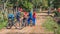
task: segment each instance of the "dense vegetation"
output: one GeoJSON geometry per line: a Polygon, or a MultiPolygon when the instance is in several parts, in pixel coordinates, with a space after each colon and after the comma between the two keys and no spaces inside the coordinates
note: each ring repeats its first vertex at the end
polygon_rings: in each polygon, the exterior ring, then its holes
{"type": "Polygon", "coordinates": [[[57,28],[57,24],[54,20],[53,22],[53,18],[51,17],[47,17],[47,21],[46,19],[45,23],[43,23],[43,27],[44,27],[49,31],[54,31],[54,27],[56,26],[57,28]]]}
{"type": "Polygon", "coordinates": [[[52,17],[47,17],[47,20],[45,21],[46,22],[41,25],[46,28],[46,31],[49,31],[54,32],[55,30],[55,33],[60,34],[60,25],[56,24],[58,23],[54,21],[52,17]]]}

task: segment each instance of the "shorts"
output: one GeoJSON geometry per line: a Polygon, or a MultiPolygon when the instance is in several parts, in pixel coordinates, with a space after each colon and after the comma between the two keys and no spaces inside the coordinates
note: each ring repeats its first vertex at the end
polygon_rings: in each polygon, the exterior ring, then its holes
{"type": "Polygon", "coordinates": [[[28,18],[28,26],[30,24],[30,20],[32,20],[32,18],[28,18]]]}
{"type": "Polygon", "coordinates": [[[33,18],[33,23],[35,26],[36,20],[36,18],[33,18]]]}
{"type": "Polygon", "coordinates": [[[18,22],[20,22],[20,18],[16,18],[18,22]]]}
{"type": "Polygon", "coordinates": [[[23,22],[24,22],[28,19],[25,18],[23,18],[23,22]]]}

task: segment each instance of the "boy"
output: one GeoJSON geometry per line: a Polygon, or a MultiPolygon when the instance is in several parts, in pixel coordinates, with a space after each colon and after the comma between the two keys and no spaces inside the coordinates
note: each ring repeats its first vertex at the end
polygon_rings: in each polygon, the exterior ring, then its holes
{"type": "Polygon", "coordinates": [[[14,24],[14,14],[10,13],[9,15],[8,13],[8,21],[7,28],[10,27],[9,30],[14,24]]]}
{"type": "Polygon", "coordinates": [[[16,14],[16,19],[19,24],[19,28],[20,26],[20,12],[19,10],[16,14]]]}
{"type": "Polygon", "coordinates": [[[30,23],[30,19],[32,19],[32,13],[33,12],[29,11],[28,20],[28,26],[30,23]]]}
{"type": "Polygon", "coordinates": [[[27,12],[24,12],[23,21],[23,25],[26,26],[27,26],[27,15],[28,17],[27,12]]]}
{"type": "Polygon", "coordinates": [[[36,12],[34,10],[33,15],[33,26],[35,26],[36,18],[36,12]]]}

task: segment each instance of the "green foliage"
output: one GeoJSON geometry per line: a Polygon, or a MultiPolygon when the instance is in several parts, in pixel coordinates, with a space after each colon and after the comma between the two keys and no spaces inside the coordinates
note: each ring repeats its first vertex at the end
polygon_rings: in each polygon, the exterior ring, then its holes
{"type": "Polygon", "coordinates": [[[49,31],[53,31],[54,33],[55,28],[53,27],[57,27],[57,28],[55,33],[60,34],[60,25],[58,25],[55,21],[54,23],[53,18],[49,17],[48,18],[45,22],[45,23],[42,24],[43,28],[44,27],[49,31]]]}
{"type": "Polygon", "coordinates": [[[33,8],[33,4],[29,2],[25,1],[23,5],[24,7],[30,10],[33,8]]]}
{"type": "Polygon", "coordinates": [[[56,34],[60,34],[60,28],[59,26],[56,32],[58,33],[56,34]]]}
{"type": "Polygon", "coordinates": [[[7,7],[9,7],[13,6],[13,4],[7,3],[7,7]]]}
{"type": "Polygon", "coordinates": [[[56,22],[53,21],[53,18],[49,17],[48,18],[45,22],[44,24],[43,22],[43,27],[44,27],[49,31],[54,31],[54,27],[57,27],[58,26],[56,22]]]}
{"type": "Polygon", "coordinates": [[[4,21],[3,20],[3,15],[1,11],[0,13],[0,22],[4,21]]]}
{"type": "Polygon", "coordinates": [[[5,22],[0,22],[0,29],[4,28],[6,26],[7,22],[8,21],[3,21],[5,22]]]}
{"type": "Polygon", "coordinates": [[[54,0],[54,2],[53,3],[55,8],[59,8],[60,6],[60,0],[54,0]]]}
{"type": "Polygon", "coordinates": [[[20,6],[18,7],[22,6],[21,7],[26,9],[27,10],[31,10],[33,8],[33,4],[31,3],[27,0],[10,0],[7,4],[7,6],[20,6]]]}
{"type": "Polygon", "coordinates": [[[12,4],[14,4],[18,1],[16,0],[11,0],[9,2],[12,4]]]}
{"type": "Polygon", "coordinates": [[[32,2],[35,8],[36,7],[40,7],[42,5],[42,1],[41,3],[42,0],[32,0],[32,2]]]}
{"type": "Polygon", "coordinates": [[[56,17],[60,17],[60,13],[58,11],[54,11],[54,13],[56,17]]]}
{"type": "Polygon", "coordinates": [[[5,16],[4,19],[5,18],[3,22],[3,16],[2,12],[0,12],[0,29],[4,28],[6,26],[7,22],[7,18],[5,16]]]}

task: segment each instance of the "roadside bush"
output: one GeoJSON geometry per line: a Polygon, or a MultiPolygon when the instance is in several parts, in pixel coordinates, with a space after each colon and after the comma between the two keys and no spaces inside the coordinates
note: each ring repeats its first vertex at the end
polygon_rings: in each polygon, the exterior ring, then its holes
{"type": "Polygon", "coordinates": [[[54,17],[60,17],[60,13],[58,11],[54,11],[54,15],[55,13],[54,17]]]}
{"type": "Polygon", "coordinates": [[[3,21],[5,22],[0,22],[0,29],[4,28],[6,26],[7,22],[8,21],[3,21]]]}
{"type": "Polygon", "coordinates": [[[45,27],[48,31],[54,31],[54,27],[57,27],[57,23],[53,21],[53,18],[49,17],[47,17],[47,21],[46,19],[45,23],[42,24],[44,28],[45,27]]]}

